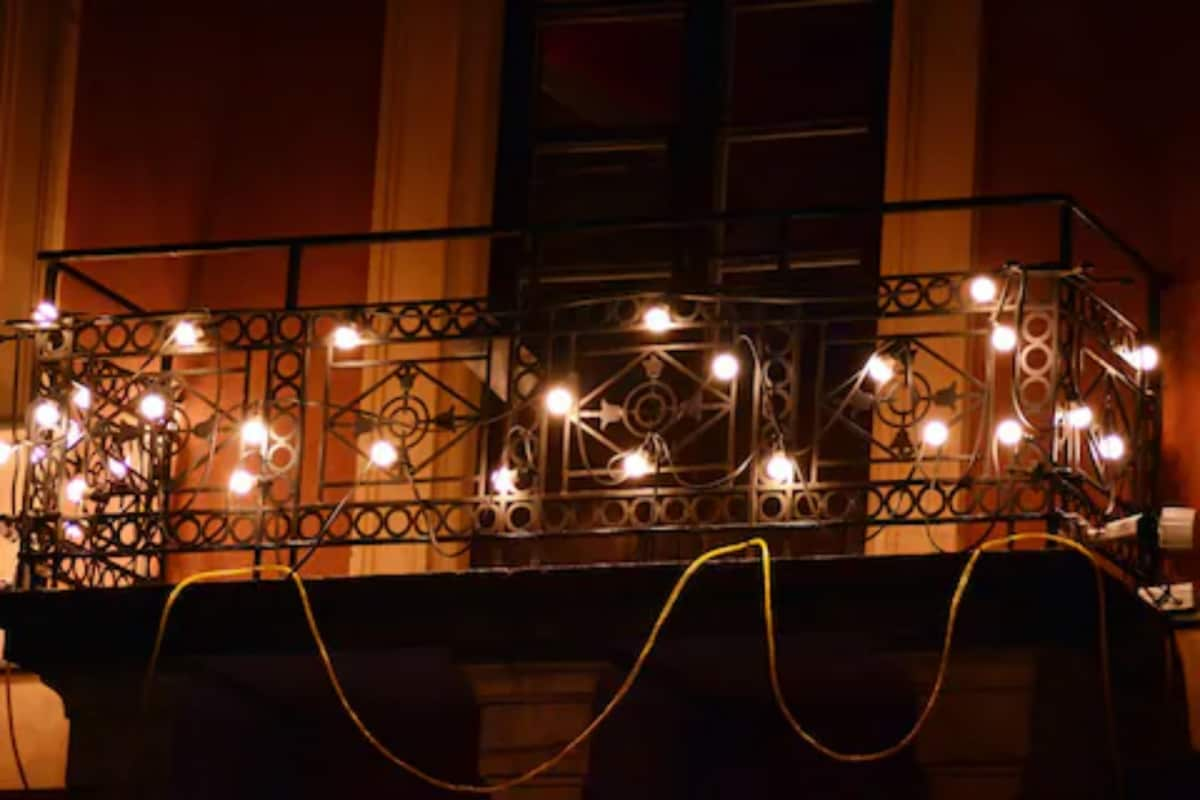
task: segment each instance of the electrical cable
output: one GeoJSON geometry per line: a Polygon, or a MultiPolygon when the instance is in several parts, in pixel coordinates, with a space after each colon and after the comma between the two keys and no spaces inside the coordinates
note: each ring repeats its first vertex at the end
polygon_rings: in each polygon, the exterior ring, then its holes
{"type": "Polygon", "coordinates": [[[1042,533],[1022,533],[984,542],[968,556],[951,597],[936,676],[924,705],[909,731],[892,745],[874,751],[844,752],[824,744],[799,722],[786,700],[779,674],[774,612],[771,558],[768,543],[761,537],[711,549],[691,561],[674,584],[631,668],[600,712],[555,754],[517,776],[492,784],[467,784],[440,779],[398,756],[366,726],[345,692],[315,618],[304,580],[297,572],[281,565],[264,564],[198,573],[182,580],[168,595],[161,614],[143,686],[143,708],[148,706],[172,610],[185,590],[196,583],[276,572],[292,579],[309,632],[329,682],[345,714],[367,742],[393,765],[436,788],[463,794],[497,794],[527,783],[555,767],[594,733],[628,695],[656,645],[661,632],[689,581],[710,561],[752,550],[757,551],[761,570],[763,629],[767,651],[768,675],[775,704],[793,732],[821,754],[838,762],[861,763],[883,760],[910,746],[924,727],[944,688],[961,603],[979,560],[985,552],[1022,541],[1054,542],[1077,552],[1090,562],[1096,579],[1098,651],[1109,753],[1117,787],[1122,785],[1122,769],[1117,742],[1112,693],[1103,566],[1098,556],[1071,538],[1042,533]]]}
{"type": "Polygon", "coordinates": [[[22,788],[27,792],[31,788],[19,749],[15,728],[15,717],[12,696],[12,663],[5,659],[4,668],[5,698],[7,725],[11,749],[22,788]]]}

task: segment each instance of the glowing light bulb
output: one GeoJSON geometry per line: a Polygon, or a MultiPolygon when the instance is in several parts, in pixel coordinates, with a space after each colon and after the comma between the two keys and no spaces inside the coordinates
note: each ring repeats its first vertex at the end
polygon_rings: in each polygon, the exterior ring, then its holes
{"type": "Polygon", "coordinates": [[[785,484],[793,481],[795,466],[791,459],[784,451],[780,450],[773,453],[768,460],[765,469],[767,475],[772,481],[785,484]]]}
{"type": "Polygon", "coordinates": [[[247,494],[254,489],[257,483],[257,479],[252,473],[240,467],[233,470],[230,476],[229,483],[229,489],[233,494],[241,496],[247,494]]]}
{"type": "Polygon", "coordinates": [[[149,392],[142,397],[139,404],[139,413],[147,420],[153,422],[157,422],[162,420],[166,414],[167,408],[167,404],[165,398],[160,394],[156,392],[149,392]]]}
{"type": "Polygon", "coordinates": [[[868,360],[866,364],[866,370],[868,374],[877,384],[881,385],[885,384],[894,377],[894,370],[891,359],[874,354],[868,360]]]}
{"type": "Polygon", "coordinates": [[[575,403],[573,393],[562,385],[551,387],[546,393],[544,402],[547,410],[552,416],[564,416],[569,413],[575,403]]]}
{"type": "Polygon", "coordinates": [[[9,442],[0,441],[0,465],[7,463],[16,449],[9,442]]]}
{"type": "Polygon", "coordinates": [[[77,385],[74,390],[71,396],[71,403],[81,410],[85,410],[91,407],[92,399],[92,394],[89,388],[83,385],[77,385]]]}
{"type": "Polygon", "coordinates": [[[622,460],[622,471],[626,479],[635,479],[643,477],[649,474],[653,471],[653,463],[641,449],[627,453],[622,460]]]}
{"type": "Polygon", "coordinates": [[[654,305],[647,309],[643,316],[643,323],[646,329],[653,333],[661,333],[670,329],[672,325],[671,316],[667,307],[662,305],[654,305]]]}
{"type": "Polygon", "coordinates": [[[34,408],[33,415],[35,423],[42,428],[52,428],[57,426],[61,420],[61,411],[58,405],[52,401],[48,400],[43,400],[38,402],[34,408]]]}
{"type": "Polygon", "coordinates": [[[943,422],[939,420],[931,420],[925,424],[922,430],[922,439],[926,445],[935,448],[940,448],[948,441],[950,432],[948,426],[943,422]]]}
{"type": "Polygon", "coordinates": [[[490,477],[492,488],[497,494],[506,495],[516,492],[516,483],[517,475],[516,471],[506,466],[500,466],[492,472],[490,477]]]}
{"type": "Polygon", "coordinates": [[[339,326],[334,330],[332,338],[334,347],[340,350],[351,350],[359,347],[362,343],[362,337],[355,327],[347,324],[339,326]]]}
{"type": "Polygon", "coordinates": [[[731,381],[737,376],[740,366],[738,359],[731,353],[723,352],[716,355],[711,362],[711,370],[713,377],[720,381],[727,382],[731,381]]]}
{"type": "Polygon", "coordinates": [[[65,494],[68,501],[75,504],[81,503],[88,491],[86,480],[83,476],[76,476],[67,483],[65,490],[65,494]]]}
{"type": "Polygon", "coordinates": [[[42,445],[37,445],[32,450],[30,456],[30,462],[33,464],[39,464],[44,460],[48,452],[46,447],[42,445]]]}
{"type": "Polygon", "coordinates": [[[1142,371],[1151,371],[1155,369],[1159,362],[1159,354],[1156,348],[1151,345],[1143,345],[1134,349],[1122,351],[1121,355],[1128,363],[1136,369],[1142,371]]]}
{"type": "Polygon", "coordinates": [[[398,461],[399,455],[397,450],[390,442],[381,439],[374,442],[371,446],[369,452],[369,460],[377,467],[386,469],[392,466],[398,461]]]}
{"type": "Polygon", "coordinates": [[[1097,448],[1100,455],[1103,459],[1111,461],[1120,460],[1125,455],[1126,449],[1125,443],[1122,437],[1117,434],[1109,434],[1100,438],[1097,444],[1097,448]]]}
{"type": "Polygon", "coordinates": [[[31,315],[32,321],[41,326],[47,326],[52,324],[59,319],[59,312],[56,306],[50,301],[41,301],[35,308],[31,315]]]}
{"type": "Polygon", "coordinates": [[[66,445],[68,449],[75,447],[83,438],[84,432],[78,421],[71,419],[68,424],[66,439],[66,445]]]}
{"type": "Polygon", "coordinates": [[[1090,426],[1094,417],[1092,410],[1089,406],[1080,404],[1072,407],[1066,412],[1065,419],[1068,426],[1075,429],[1084,429],[1090,426]]]}
{"type": "Polygon", "coordinates": [[[1003,325],[995,325],[991,334],[991,344],[998,352],[1007,352],[1011,351],[1016,347],[1017,341],[1017,335],[1015,330],[1011,326],[1003,325]]]}
{"type": "Polygon", "coordinates": [[[108,471],[113,478],[117,480],[123,480],[128,476],[129,466],[124,460],[109,456],[106,465],[108,471]]]}
{"type": "Polygon", "coordinates": [[[69,541],[77,545],[83,542],[85,535],[84,529],[78,524],[74,522],[65,522],[62,529],[64,537],[69,541]]]}
{"type": "Polygon", "coordinates": [[[1009,446],[1015,446],[1020,443],[1024,435],[1024,431],[1021,425],[1015,419],[1007,419],[1000,422],[997,426],[995,434],[998,441],[1002,444],[1009,446]]]}
{"type": "Polygon", "coordinates": [[[241,439],[244,445],[252,447],[261,447],[267,444],[269,437],[269,431],[264,421],[259,417],[253,417],[248,419],[242,424],[240,433],[241,439]]]}
{"type": "Polygon", "coordinates": [[[972,279],[969,284],[969,293],[973,301],[980,303],[989,303],[996,299],[998,292],[998,288],[994,279],[988,276],[980,275],[972,279]]]}
{"type": "Polygon", "coordinates": [[[184,320],[176,324],[171,333],[171,338],[178,347],[185,348],[191,348],[197,346],[202,335],[202,332],[196,324],[190,321],[184,320]]]}

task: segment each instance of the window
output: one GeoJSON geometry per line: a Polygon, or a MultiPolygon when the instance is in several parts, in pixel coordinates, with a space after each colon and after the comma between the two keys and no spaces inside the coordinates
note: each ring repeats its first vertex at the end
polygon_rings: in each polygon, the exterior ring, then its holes
{"type": "MultiPolygon", "coordinates": [[[[496,223],[515,226],[568,220],[648,216],[686,218],[717,212],[793,208],[825,204],[874,204],[882,199],[882,163],[890,3],[859,0],[711,0],[605,3],[570,0],[509,0],[496,199],[496,223]]],[[[785,233],[775,224],[741,223],[678,232],[646,231],[624,236],[575,234],[544,237],[534,249],[497,248],[492,285],[498,290],[529,282],[582,289],[602,280],[611,288],[795,285],[846,278],[846,270],[874,279],[880,222],[876,219],[790,224],[785,233]],[[781,238],[786,240],[786,258],[780,258],[781,238]]]]}

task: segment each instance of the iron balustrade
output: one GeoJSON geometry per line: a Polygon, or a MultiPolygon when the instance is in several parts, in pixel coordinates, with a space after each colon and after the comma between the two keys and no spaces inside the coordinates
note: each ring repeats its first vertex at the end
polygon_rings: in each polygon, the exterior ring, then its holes
{"type": "MultiPolygon", "coordinates": [[[[663,535],[684,538],[766,532],[797,552],[862,552],[865,542],[890,530],[969,545],[996,531],[1036,525],[1089,538],[1108,519],[1155,511],[1160,408],[1153,370],[1140,369],[1134,353],[1156,337],[1158,277],[1141,256],[1066,196],[1034,196],[892,204],[878,209],[819,209],[687,220],[612,220],[518,231],[478,228],[46,252],[48,298],[64,276],[81,280],[128,313],[67,313],[51,324],[10,323],[3,345],[32,353],[34,384],[14,488],[14,514],[4,521],[20,538],[20,587],[118,585],[166,578],[165,558],[194,552],[249,551],[259,558],[302,559],[318,546],[419,543],[454,555],[488,544],[663,535]],[[1060,209],[1060,260],[980,270],[880,276],[825,292],[769,297],[663,288],[585,298],[526,294],[535,301],[514,303],[465,298],[332,307],[299,307],[302,256],[307,248],[457,239],[519,239],[533,253],[537,238],[580,231],[679,230],[755,219],[784,222],[775,255],[790,260],[786,221],[833,217],[1008,207],[1022,204],[1060,209]],[[288,267],[283,308],[151,313],[78,269],[89,260],[263,250],[285,251],[288,267]],[[1103,296],[1096,271],[1074,262],[1073,225],[1100,232],[1148,286],[1145,330],[1103,296]],[[553,415],[543,400],[552,386],[570,391],[566,414],[553,415]],[[998,324],[1016,334],[1011,353],[992,344],[998,324]],[[341,350],[334,340],[338,327],[351,327],[361,342],[341,350]],[[993,280],[994,299],[973,297],[970,281],[993,280]],[[997,439],[997,424],[1012,418],[1020,441],[997,439]],[[647,311],[666,310],[664,329],[647,331],[647,311]],[[245,494],[229,491],[234,468],[249,475],[245,494]],[[181,321],[201,332],[195,345],[176,336],[181,321]],[[245,435],[245,422],[262,419],[266,438],[245,435]],[[148,413],[142,402],[151,395],[163,400],[162,414],[148,413]],[[713,358],[730,354],[724,374],[714,375],[713,358]],[[47,402],[59,412],[52,421],[36,410],[47,402]],[[1090,421],[1070,416],[1084,406],[1090,421]]],[[[1130,569],[1152,569],[1153,554],[1137,543],[1112,552],[1130,569]]]]}

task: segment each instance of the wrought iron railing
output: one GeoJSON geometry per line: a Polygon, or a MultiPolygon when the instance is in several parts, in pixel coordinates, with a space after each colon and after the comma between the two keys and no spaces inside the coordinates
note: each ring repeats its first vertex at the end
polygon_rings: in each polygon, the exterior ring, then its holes
{"type": "MultiPolygon", "coordinates": [[[[1073,261],[1069,226],[1080,221],[1109,233],[1066,198],[1031,198],[1065,210],[1061,261],[1004,264],[981,270],[894,275],[814,293],[770,297],[654,290],[493,307],[484,297],[337,307],[296,307],[303,248],[433,238],[430,232],[201,245],[211,251],[283,247],[290,256],[285,308],[93,315],[46,308],[36,321],[12,323],[4,344],[32,352],[35,390],[6,454],[16,462],[14,512],[5,522],[20,538],[21,586],[118,585],[167,577],[165,558],[192,552],[239,551],[300,563],[318,546],[420,543],[466,558],[510,543],[667,536],[692,540],[753,530],[775,536],[794,553],[855,552],[886,530],[907,530],[937,546],[968,546],[993,532],[1033,525],[1093,538],[1108,520],[1155,509],[1159,411],[1149,334],[1104,297],[1107,278],[1073,261]]],[[[84,276],[111,301],[135,305],[70,265],[90,258],[189,253],[197,246],[50,253],[49,297],[63,276],[84,276]]],[[[929,203],[930,209],[991,207],[994,200],[929,203]]],[[[441,236],[506,237],[510,232],[469,228],[441,236]]],[[[1130,566],[1146,565],[1147,553],[1136,548],[1119,553],[1130,566]]],[[[1158,307],[1137,310],[1154,330],[1158,307]]],[[[829,209],[779,215],[864,213],[829,209]]],[[[898,203],[883,213],[927,210],[898,203]]],[[[1124,256],[1141,257],[1115,239],[1124,256]]]]}

